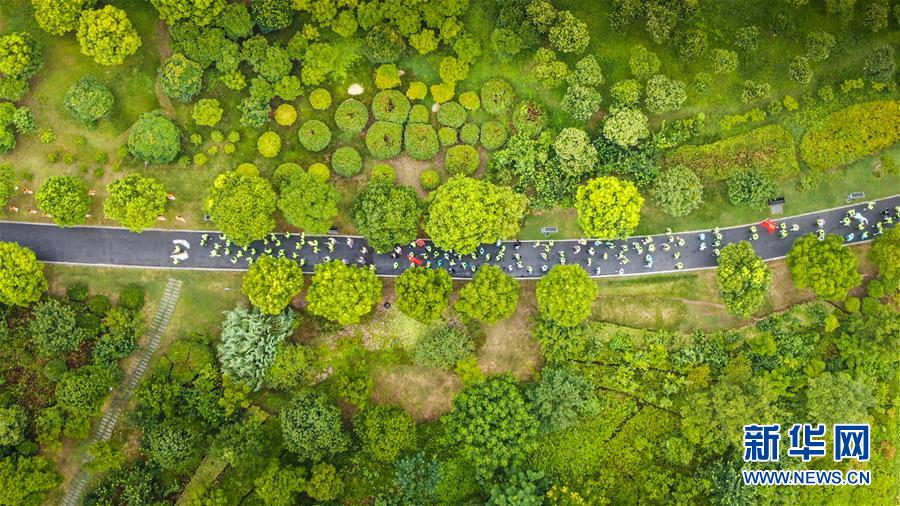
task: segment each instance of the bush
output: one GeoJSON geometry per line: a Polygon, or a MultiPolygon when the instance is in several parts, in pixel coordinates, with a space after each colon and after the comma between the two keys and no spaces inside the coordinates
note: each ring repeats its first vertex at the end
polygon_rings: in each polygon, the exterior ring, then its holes
{"type": "Polygon", "coordinates": [[[685,84],[680,81],[671,80],[664,75],[660,74],[652,76],[647,83],[645,102],[648,110],[652,113],[659,114],[679,109],[686,99],[685,84]]]}
{"type": "Polygon", "coordinates": [[[293,176],[303,171],[302,167],[297,163],[290,162],[284,163],[278,166],[274,172],[272,178],[275,188],[282,188],[287,183],[288,183],[293,176]]]}
{"type": "Polygon", "coordinates": [[[164,63],[159,71],[159,80],[160,86],[167,96],[183,102],[190,102],[200,91],[202,85],[203,69],[200,65],[179,53],[174,53],[164,63]]]}
{"type": "Polygon", "coordinates": [[[503,146],[507,139],[507,131],[505,126],[500,121],[490,121],[482,125],[480,135],[482,144],[484,148],[490,151],[497,149],[503,146]]]}
{"type": "Polygon", "coordinates": [[[628,148],[636,145],[641,141],[650,135],[647,117],[638,109],[626,107],[620,107],[611,110],[609,115],[606,118],[603,125],[603,134],[605,138],[613,142],[623,148],[628,148]]]}
{"type": "Polygon", "coordinates": [[[441,106],[437,113],[438,122],[442,125],[454,128],[458,128],[465,123],[467,116],[466,109],[457,102],[448,102],[441,105],[441,106]]]}
{"type": "Polygon", "coordinates": [[[424,99],[427,95],[428,91],[426,84],[420,81],[415,81],[410,84],[407,90],[406,95],[410,100],[420,100],[424,99]]]}
{"type": "Polygon", "coordinates": [[[331,162],[332,168],[337,174],[346,177],[351,177],[359,173],[362,168],[362,160],[361,156],[357,150],[349,146],[345,146],[337,149],[333,154],[331,162]]]}
{"type": "Polygon", "coordinates": [[[378,93],[373,97],[372,106],[372,113],[376,120],[402,124],[406,122],[411,108],[410,102],[403,93],[396,90],[386,90],[378,93]]]}
{"type": "Polygon", "coordinates": [[[745,205],[749,207],[763,208],[769,200],[775,197],[778,190],[774,181],[758,169],[750,169],[737,172],[728,177],[726,184],[729,201],[733,204],[738,205],[745,205]]]}
{"type": "Polygon", "coordinates": [[[373,166],[370,180],[374,182],[382,182],[392,184],[394,184],[396,179],[396,174],[393,167],[385,163],[378,163],[373,166]]]}
{"type": "Polygon", "coordinates": [[[68,300],[75,302],[81,302],[85,301],[89,293],[89,289],[87,285],[83,283],[75,283],[67,287],[66,296],[68,300]]]}
{"type": "Polygon", "coordinates": [[[438,136],[441,146],[445,147],[452,146],[458,143],[458,134],[457,130],[449,127],[441,127],[438,132],[438,136]]]}
{"type": "Polygon", "coordinates": [[[480,138],[480,130],[479,126],[473,123],[466,123],[462,128],[459,133],[459,137],[462,142],[469,145],[473,145],[477,144],[480,138]]]}
{"type": "Polygon", "coordinates": [[[368,149],[372,156],[378,159],[390,159],[394,158],[400,154],[402,146],[403,132],[403,128],[400,124],[384,121],[375,121],[369,128],[366,134],[366,144],[368,149]]]}
{"type": "Polygon", "coordinates": [[[513,115],[513,124],[518,132],[529,137],[533,137],[545,129],[549,121],[549,117],[547,111],[539,104],[533,101],[524,101],[516,109],[513,115]]]}
{"type": "Polygon", "coordinates": [[[866,58],[863,69],[866,77],[874,81],[887,83],[892,81],[895,71],[895,52],[892,45],[883,45],[874,49],[870,55],[866,58]]]}
{"type": "Polygon", "coordinates": [[[419,341],[416,346],[414,356],[414,363],[419,366],[441,368],[447,370],[453,370],[458,362],[475,356],[475,343],[465,329],[457,326],[448,325],[435,328],[426,333],[419,341]]]}
{"type": "Polygon", "coordinates": [[[488,81],[483,85],[480,93],[481,97],[482,106],[486,112],[495,115],[504,115],[510,108],[515,98],[514,92],[510,84],[500,78],[496,78],[488,81]]]}
{"type": "Polygon", "coordinates": [[[639,82],[633,79],[623,80],[612,85],[610,92],[612,96],[614,103],[619,106],[636,106],[640,99],[642,94],[642,88],[639,82]]]}
{"type": "Polygon", "coordinates": [[[167,164],[175,160],[180,150],[180,131],[176,125],[159,111],[155,111],[141,114],[131,129],[128,139],[128,148],[130,153],[139,160],[155,164],[167,164]]]}
{"type": "Polygon", "coordinates": [[[317,152],[321,151],[327,147],[331,141],[331,132],[327,125],[318,120],[308,120],[300,128],[298,132],[299,141],[303,147],[310,151],[317,152]]]}
{"type": "Polygon", "coordinates": [[[309,174],[314,176],[318,179],[323,182],[327,182],[330,178],[330,170],[325,164],[321,163],[314,163],[309,167],[308,172],[309,174]]]}
{"type": "Polygon", "coordinates": [[[630,50],[629,65],[632,75],[639,80],[644,80],[656,74],[660,67],[660,61],[657,55],[642,45],[636,45],[630,50]]]}
{"type": "Polygon", "coordinates": [[[308,98],[313,109],[320,110],[325,110],[329,108],[332,102],[332,98],[330,92],[323,88],[317,88],[311,92],[308,98]]]}
{"type": "Polygon", "coordinates": [[[789,65],[789,77],[794,81],[800,84],[807,84],[811,81],[813,74],[811,66],[808,58],[801,56],[796,56],[789,65]]]}
{"type": "Polygon", "coordinates": [[[369,113],[367,108],[363,103],[358,100],[352,98],[344,101],[337,107],[334,118],[336,126],[343,131],[350,133],[360,133],[366,126],[369,119],[369,113]]]}
{"type": "Polygon", "coordinates": [[[411,157],[417,160],[429,160],[434,159],[439,149],[438,138],[437,134],[432,126],[428,124],[411,123],[406,126],[404,136],[404,144],[407,154],[411,157]]]}
{"type": "Polygon", "coordinates": [[[686,216],[698,208],[702,200],[703,186],[701,181],[694,171],[689,168],[681,166],[673,166],[660,174],[657,178],[653,187],[650,192],[660,210],[669,215],[675,217],[686,216]]]}
{"type": "Polygon", "coordinates": [[[396,307],[407,316],[422,322],[429,322],[439,319],[448,306],[450,294],[452,290],[452,281],[448,271],[441,269],[433,269],[426,267],[413,266],[402,273],[396,280],[395,284],[396,296],[396,307]]]}
{"type": "Polygon", "coordinates": [[[480,108],[481,104],[480,98],[477,93],[472,91],[468,91],[460,94],[458,100],[460,104],[466,109],[470,111],[474,111],[480,108]]]}
{"type": "Polygon", "coordinates": [[[118,297],[118,305],[127,309],[134,311],[138,311],[142,309],[145,303],[145,289],[139,285],[128,285],[121,290],[118,297]]]}
{"type": "Polygon", "coordinates": [[[113,95],[109,89],[93,75],[86,75],[70,87],[65,97],[65,108],[71,116],[87,124],[92,124],[109,116],[112,110],[114,99],[113,95]]]}
{"type": "Polygon", "coordinates": [[[275,111],[274,117],[277,124],[283,126],[291,126],[296,122],[298,115],[295,106],[285,103],[278,106],[275,111]]]}
{"type": "Polygon", "coordinates": [[[411,123],[430,123],[430,112],[428,108],[421,104],[416,104],[411,107],[408,121],[411,123]]]}
{"type": "Polygon", "coordinates": [[[98,294],[90,297],[87,303],[88,310],[95,315],[99,317],[105,317],[112,307],[112,304],[107,296],[98,294]]]}
{"type": "Polygon", "coordinates": [[[280,153],[281,147],[281,139],[277,133],[269,131],[264,133],[258,138],[257,147],[258,150],[261,155],[266,158],[274,158],[280,153]]]}
{"type": "Polygon", "coordinates": [[[427,191],[431,191],[437,189],[441,184],[441,179],[440,175],[436,170],[432,169],[427,169],[420,174],[420,183],[423,189],[427,191]]]}
{"type": "Polygon", "coordinates": [[[477,150],[473,147],[469,145],[457,145],[448,149],[445,155],[445,167],[452,175],[472,175],[477,170],[480,160],[477,150]]]}
{"type": "Polygon", "coordinates": [[[35,195],[35,200],[39,209],[45,213],[51,215],[54,222],[61,227],[65,227],[83,224],[90,209],[91,199],[86,184],[82,178],[73,176],[50,176],[41,186],[39,190],[35,195]]]}
{"type": "Polygon", "coordinates": [[[810,168],[816,171],[824,171],[849,164],[887,148],[900,141],[900,101],[876,101],[857,104],[835,112],[813,125],[804,135],[800,144],[801,155],[810,168]]]}
{"type": "Polygon", "coordinates": [[[769,83],[749,80],[744,80],[742,87],[741,100],[745,103],[752,103],[757,102],[768,96],[771,91],[771,87],[769,83]]]}
{"type": "Polygon", "coordinates": [[[538,308],[542,316],[563,327],[573,327],[584,321],[590,314],[593,303],[598,295],[598,287],[582,267],[577,265],[557,265],[551,269],[549,273],[538,281],[535,290],[538,308]]]}
{"type": "Polygon", "coordinates": [[[400,85],[401,82],[399,70],[395,64],[386,64],[378,67],[375,72],[375,84],[378,89],[383,90],[394,88],[400,85]]]}
{"type": "Polygon", "coordinates": [[[236,168],[234,172],[240,175],[250,177],[255,177],[259,176],[259,170],[255,164],[247,162],[239,164],[236,168]]]}

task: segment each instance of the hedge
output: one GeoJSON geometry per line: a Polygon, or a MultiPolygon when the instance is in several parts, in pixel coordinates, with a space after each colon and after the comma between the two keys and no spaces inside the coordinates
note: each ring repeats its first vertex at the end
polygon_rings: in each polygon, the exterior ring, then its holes
{"type": "Polygon", "coordinates": [[[358,133],[362,131],[368,122],[369,116],[368,108],[363,103],[358,100],[350,98],[344,101],[338,106],[335,112],[334,118],[336,126],[343,131],[350,133],[358,133]]]}
{"type": "Polygon", "coordinates": [[[691,168],[701,177],[714,180],[725,180],[732,174],[739,171],[755,169],[774,179],[786,178],[800,173],[792,135],[782,126],[773,124],[764,126],[746,133],[726,138],[713,143],[702,145],[685,145],[678,148],[666,157],[667,166],[681,165],[691,168]]]}
{"type": "Polygon", "coordinates": [[[311,151],[316,152],[321,151],[327,147],[331,140],[331,132],[327,125],[318,120],[309,120],[302,125],[298,132],[298,137],[301,144],[305,148],[311,151]]]}
{"type": "Polygon", "coordinates": [[[407,154],[411,157],[417,160],[431,160],[435,158],[439,149],[438,137],[433,127],[429,124],[411,123],[406,126],[404,136],[404,144],[407,154]]]}
{"type": "Polygon", "coordinates": [[[366,144],[369,151],[373,157],[380,159],[390,159],[399,155],[402,147],[403,132],[403,128],[400,124],[383,121],[375,121],[369,128],[366,134],[366,144]]]}
{"type": "Polygon", "coordinates": [[[800,149],[803,160],[814,170],[823,171],[846,165],[889,147],[900,141],[900,102],[889,100],[856,104],[835,112],[825,117],[806,132],[801,142],[800,149]]]}
{"type": "Polygon", "coordinates": [[[356,149],[347,146],[336,149],[331,158],[332,169],[338,174],[344,177],[351,177],[359,173],[362,168],[362,160],[361,156],[356,149]]]}

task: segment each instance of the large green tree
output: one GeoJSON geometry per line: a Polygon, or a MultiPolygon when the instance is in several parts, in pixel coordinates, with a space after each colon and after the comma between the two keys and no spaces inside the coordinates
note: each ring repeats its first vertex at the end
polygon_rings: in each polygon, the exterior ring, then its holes
{"type": "Polygon", "coordinates": [[[107,188],[108,196],[104,204],[104,213],[107,218],[115,220],[134,232],[140,232],[154,224],[157,217],[163,213],[167,200],[167,194],[163,185],[157,179],[136,174],[131,174],[109,184],[107,188]]]}
{"type": "Polygon", "coordinates": [[[722,249],[718,258],[718,266],[716,272],[716,278],[719,285],[720,293],[727,309],[731,312],[743,317],[748,317],[760,309],[765,302],[773,277],[772,271],[755,253],[751,244],[745,240],[740,242],[729,244],[722,249]]]}
{"type": "Polygon", "coordinates": [[[88,125],[93,125],[98,121],[109,116],[112,110],[114,99],[112,92],[96,77],[92,75],[86,75],[70,87],[65,97],[65,108],[70,115],[88,125]]]}
{"type": "Polygon", "coordinates": [[[281,189],[278,205],[288,222],[311,234],[324,234],[329,230],[339,212],[338,206],[341,198],[338,190],[331,184],[305,171],[301,171],[293,175],[281,189]]]}
{"type": "Polygon", "coordinates": [[[203,78],[203,68],[197,63],[189,59],[181,53],[174,53],[164,62],[159,71],[159,83],[166,95],[182,102],[190,102],[201,90],[203,78]]]}
{"type": "Polygon", "coordinates": [[[438,319],[449,305],[449,299],[452,288],[452,281],[449,274],[444,269],[432,269],[425,267],[414,266],[403,272],[397,279],[395,285],[397,296],[397,307],[406,315],[423,322],[428,322],[438,319]]]}
{"type": "Polygon", "coordinates": [[[527,198],[506,187],[497,186],[488,182],[465,177],[453,177],[428,196],[429,209],[424,228],[437,246],[464,254],[472,253],[481,244],[509,238],[518,232],[527,204],[527,198]]]}
{"type": "Polygon", "coordinates": [[[557,265],[537,283],[536,288],[537,305],[540,313],[559,325],[566,327],[572,327],[578,325],[590,315],[592,306],[598,295],[598,287],[580,265],[557,265]]]}
{"type": "Polygon", "coordinates": [[[44,62],[41,50],[34,38],[26,32],[13,32],[0,37],[0,77],[19,80],[27,80],[39,71],[44,62]]]}
{"type": "Polygon", "coordinates": [[[224,232],[227,237],[238,244],[246,246],[251,242],[262,238],[274,228],[275,224],[272,215],[275,210],[275,193],[268,181],[258,176],[241,174],[234,171],[219,175],[208,190],[205,207],[213,222],[224,232]]]}
{"type": "Polygon", "coordinates": [[[287,258],[276,258],[269,255],[263,255],[254,262],[244,276],[242,284],[242,290],[248,297],[251,303],[262,311],[269,314],[280,314],[287,306],[293,297],[299,294],[303,287],[304,282],[302,269],[297,262],[287,258]]]}
{"type": "Polygon", "coordinates": [[[141,114],[132,127],[128,139],[128,148],[130,153],[139,160],[153,164],[167,164],[174,161],[180,150],[180,142],[181,134],[175,123],[163,115],[161,111],[153,111],[141,114]]]}
{"type": "Polygon", "coordinates": [[[602,238],[613,238],[626,237],[632,233],[639,223],[641,210],[644,200],[633,183],[629,181],[624,181],[612,176],[607,176],[590,180],[586,184],[579,187],[576,194],[576,209],[578,213],[578,222],[585,234],[591,237],[602,238]]]}
{"type": "Polygon", "coordinates": [[[900,227],[895,227],[884,232],[882,236],[877,238],[872,245],[868,255],[869,260],[875,265],[878,270],[880,277],[886,285],[885,287],[889,292],[896,291],[900,285],[900,243],[900,227]]]}
{"type": "Polygon", "coordinates": [[[222,13],[226,6],[226,0],[150,0],[159,13],[160,18],[171,25],[177,22],[188,22],[194,25],[202,27],[208,25],[219,17],[222,13]]]}
{"type": "Polygon", "coordinates": [[[35,305],[33,312],[33,318],[29,325],[29,332],[39,354],[46,357],[54,358],[77,350],[83,341],[88,337],[86,332],[78,326],[76,321],[77,313],[69,306],[55,299],[51,298],[35,305]]]}
{"type": "Polygon", "coordinates": [[[90,209],[91,199],[86,184],[82,178],[71,176],[51,176],[42,185],[35,197],[38,207],[44,212],[50,215],[55,223],[61,227],[65,227],[83,224],[90,209]]]}
{"type": "Polygon", "coordinates": [[[373,181],[359,193],[351,209],[351,215],[359,231],[377,252],[386,252],[398,244],[407,244],[416,238],[423,213],[422,206],[414,190],[407,186],[396,186],[392,183],[381,181],[373,181]]]}
{"type": "Polygon", "coordinates": [[[703,187],[702,182],[695,172],[689,168],[681,165],[677,165],[668,168],[657,177],[649,193],[656,202],[657,207],[665,213],[674,217],[681,217],[689,214],[698,208],[702,201],[703,187]]]}
{"type": "Polygon", "coordinates": [[[476,272],[471,282],[467,284],[459,292],[459,296],[455,304],[456,310],[467,317],[487,323],[492,323],[512,316],[515,311],[519,298],[520,288],[515,279],[505,273],[501,268],[491,265],[482,265],[476,272]]]}
{"type": "Polygon", "coordinates": [[[96,4],[96,0],[32,0],[34,11],[34,17],[40,27],[45,31],[53,35],[63,35],[77,28],[79,19],[84,9],[92,8],[96,4]]]}
{"type": "Polygon", "coordinates": [[[9,456],[0,460],[0,492],[5,504],[29,506],[36,506],[45,502],[50,492],[61,484],[63,480],[61,475],[55,470],[52,462],[41,456],[9,456]]]}
{"type": "Polygon", "coordinates": [[[43,271],[43,264],[38,261],[32,251],[15,243],[7,242],[0,242],[0,303],[13,306],[26,306],[40,299],[43,292],[47,290],[48,284],[43,271]]]}
{"type": "Polygon", "coordinates": [[[307,390],[299,393],[289,405],[280,414],[281,428],[285,447],[302,461],[317,462],[346,450],[349,445],[349,438],[342,428],[340,409],[328,400],[324,394],[318,391],[307,390]]]}
{"type": "Polygon", "coordinates": [[[256,390],[263,386],[268,371],[275,360],[277,348],[294,330],[295,319],[292,312],[288,311],[275,315],[264,314],[258,311],[238,307],[227,312],[223,322],[221,338],[217,349],[222,371],[230,377],[243,383],[256,390]]]}
{"type": "Polygon", "coordinates": [[[416,445],[416,427],[411,417],[402,409],[394,406],[382,405],[375,405],[359,412],[354,419],[354,430],[360,439],[363,449],[371,454],[375,459],[385,462],[394,462],[400,454],[414,449],[416,445]]]}
{"type": "Polygon", "coordinates": [[[124,63],[125,59],[135,53],[141,45],[141,39],[124,10],[111,5],[107,5],[101,9],[84,11],[81,16],[77,32],[77,38],[83,54],[93,57],[96,62],[102,65],[120,65],[124,63]]]}
{"type": "Polygon", "coordinates": [[[308,309],[310,313],[346,325],[359,322],[363,316],[371,312],[381,297],[382,283],[370,268],[347,266],[338,260],[317,265],[307,293],[308,309]]]}
{"type": "Polygon", "coordinates": [[[799,288],[809,288],[819,297],[823,299],[842,300],[846,298],[849,290],[857,286],[863,281],[857,269],[857,258],[850,249],[842,247],[843,240],[840,236],[828,235],[822,242],[813,234],[808,234],[795,242],[787,257],[788,267],[795,285],[799,288]]]}
{"type": "Polygon", "coordinates": [[[543,432],[553,432],[567,429],[573,426],[586,417],[598,414],[600,404],[594,392],[596,388],[592,381],[579,371],[565,367],[546,367],[541,372],[541,379],[527,392],[532,412],[539,421],[543,432]]]}

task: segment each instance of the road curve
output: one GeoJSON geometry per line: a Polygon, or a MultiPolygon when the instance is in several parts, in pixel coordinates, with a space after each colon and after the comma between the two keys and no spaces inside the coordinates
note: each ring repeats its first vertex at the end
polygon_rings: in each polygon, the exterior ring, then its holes
{"type": "MultiPolygon", "coordinates": [[[[101,227],[60,228],[50,224],[0,221],[0,241],[17,243],[33,250],[41,261],[52,263],[119,267],[246,271],[250,258],[266,253],[301,260],[305,272],[312,272],[315,265],[330,260],[340,260],[357,265],[372,265],[379,276],[396,276],[412,265],[409,256],[430,267],[447,269],[455,279],[469,279],[478,266],[487,263],[498,265],[515,278],[526,279],[537,278],[558,263],[581,264],[593,277],[654,274],[711,268],[716,266],[716,237],[712,230],[680,232],[610,241],[578,240],[510,241],[482,246],[474,255],[459,255],[438,249],[428,240],[402,247],[398,253],[375,254],[363,238],[351,236],[330,236],[272,235],[266,242],[258,241],[242,250],[219,239],[219,233],[208,231],[147,230],[139,234],[121,228],[101,227]],[[175,240],[188,245],[179,248],[188,254],[186,259],[175,264],[171,256],[176,245],[175,240]],[[648,266],[648,254],[653,264],[648,266]]],[[[786,238],[778,231],[771,235],[757,224],[756,239],[751,241],[755,250],[765,261],[785,257],[795,238],[820,229],[817,220],[824,220],[821,231],[844,236],[847,244],[866,242],[878,234],[878,222],[888,229],[899,219],[900,198],[900,194],[887,198],[789,217],[773,219],[776,225],[787,229],[786,238]],[[849,226],[841,222],[852,210],[866,220],[851,219],[849,226]]],[[[752,238],[751,224],[720,229],[719,249],[727,244],[752,238]]]]}

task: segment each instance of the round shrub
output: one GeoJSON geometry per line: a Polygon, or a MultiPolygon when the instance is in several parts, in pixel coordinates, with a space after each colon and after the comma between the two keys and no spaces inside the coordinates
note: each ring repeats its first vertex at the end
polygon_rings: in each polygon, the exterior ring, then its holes
{"type": "Polygon", "coordinates": [[[519,133],[531,137],[536,135],[545,129],[549,121],[548,113],[541,105],[533,101],[524,101],[518,105],[513,115],[513,125],[519,133]]]}
{"type": "Polygon", "coordinates": [[[166,164],[174,161],[180,150],[180,131],[176,125],[159,111],[155,111],[141,114],[133,126],[128,138],[128,150],[136,159],[154,164],[166,164]]]}
{"type": "Polygon", "coordinates": [[[308,98],[313,109],[320,110],[325,110],[329,108],[332,102],[332,98],[330,92],[323,88],[317,88],[311,92],[308,98]]]}
{"type": "Polygon", "coordinates": [[[337,107],[334,117],[337,127],[343,131],[350,133],[358,133],[362,131],[368,122],[369,114],[367,107],[358,100],[352,98],[344,101],[337,107]]]}
{"type": "Polygon", "coordinates": [[[427,169],[420,174],[420,184],[424,190],[431,191],[439,187],[441,182],[440,174],[436,170],[432,169],[427,169]]]}
{"type": "Polygon", "coordinates": [[[501,79],[496,78],[488,81],[484,84],[481,90],[481,100],[483,109],[492,115],[503,115],[509,110],[515,97],[514,92],[510,84],[501,79]]]}
{"type": "Polygon", "coordinates": [[[118,305],[134,311],[140,310],[145,305],[145,289],[139,285],[128,285],[120,291],[118,299],[118,305]]]}
{"type": "Polygon", "coordinates": [[[408,121],[411,123],[428,123],[430,119],[430,112],[427,107],[421,104],[417,104],[412,106],[410,112],[408,121]]]}
{"type": "Polygon", "coordinates": [[[108,116],[112,111],[114,100],[113,94],[99,79],[92,75],[86,75],[72,86],[68,91],[65,97],[65,108],[69,114],[87,124],[91,124],[108,116]]]}
{"type": "Polygon", "coordinates": [[[475,145],[479,141],[480,135],[480,129],[478,125],[473,123],[466,123],[460,131],[460,138],[463,143],[471,145],[475,145]]]}
{"type": "Polygon", "coordinates": [[[440,127],[438,134],[441,146],[447,147],[452,146],[458,143],[458,134],[456,129],[448,127],[440,127]]]}
{"type": "Polygon", "coordinates": [[[426,84],[420,81],[415,81],[410,84],[407,90],[406,95],[410,100],[420,100],[424,99],[427,95],[428,91],[426,84]]]}
{"type": "Polygon", "coordinates": [[[481,126],[481,141],[486,150],[493,150],[502,146],[507,141],[507,131],[505,126],[499,121],[490,121],[481,126]]]}
{"type": "Polygon", "coordinates": [[[295,175],[303,171],[302,167],[298,164],[291,162],[280,164],[273,173],[273,182],[278,189],[285,184],[295,175]]]}
{"type": "Polygon", "coordinates": [[[281,141],[280,136],[274,132],[269,131],[264,133],[258,138],[257,147],[260,154],[266,158],[274,158],[280,153],[281,145],[281,141]]]}
{"type": "Polygon", "coordinates": [[[376,120],[397,123],[406,123],[411,107],[410,101],[404,94],[396,90],[386,90],[380,92],[374,96],[372,103],[372,113],[376,120]]]}
{"type": "Polygon", "coordinates": [[[302,146],[308,150],[315,152],[321,151],[327,147],[331,140],[331,132],[327,125],[318,120],[309,120],[300,127],[298,134],[299,140],[302,146]]]}
{"type": "Polygon", "coordinates": [[[428,124],[414,123],[406,125],[404,136],[404,144],[407,154],[411,157],[417,160],[431,160],[436,156],[439,149],[438,138],[437,134],[432,126],[428,124]]]}
{"type": "Polygon", "coordinates": [[[255,164],[247,162],[239,164],[235,169],[235,173],[239,175],[250,177],[254,177],[259,176],[259,170],[255,164]]]}
{"type": "Polygon", "coordinates": [[[316,162],[309,167],[308,172],[309,174],[314,176],[323,182],[327,182],[330,178],[330,170],[325,164],[316,162]]]}
{"type": "Polygon", "coordinates": [[[275,111],[274,117],[277,124],[283,126],[291,126],[296,122],[298,115],[294,106],[286,103],[278,106],[275,111]]]}
{"type": "Polygon", "coordinates": [[[472,175],[477,169],[480,161],[478,153],[476,149],[469,145],[458,145],[448,149],[445,156],[445,167],[452,175],[472,175]]]}
{"type": "Polygon", "coordinates": [[[461,93],[458,99],[460,104],[469,111],[473,111],[479,109],[481,105],[480,99],[477,93],[472,91],[461,93]]]}
{"type": "Polygon", "coordinates": [[[385,163],[376,163],[372,169],[371,177],[371,181],[376,182],[382,182],[392,184],[396,181],[396,173],[393,167],[385,163]]]}
{"type": "Polygon", "coordinates": [[[454,128],[459,128],[464,124],[467,118],[467,113],[465,108],[456,102],[448,102],[441,105],[441,106],[437,113],[438,122],[442,125],[454,128]]]}
{"type": "Polygon", "coordinates": [[[377,121],[369,127],[366,136],[366,144],[369,151],[373,157],[380,159],[390,159],[399,155],[402,147],[403,129],[402,125],[395,123],[384,121],[377,121]]]}
{"type": "Polygon", "coordinates": [[[344,177],[351,177],[359,173],[362,168],[362,160],[361,156],[357,150],[349,146],[345,146],[337,149],[333,154],[331,162],[332,168],[336,173],[344,177]]]}

